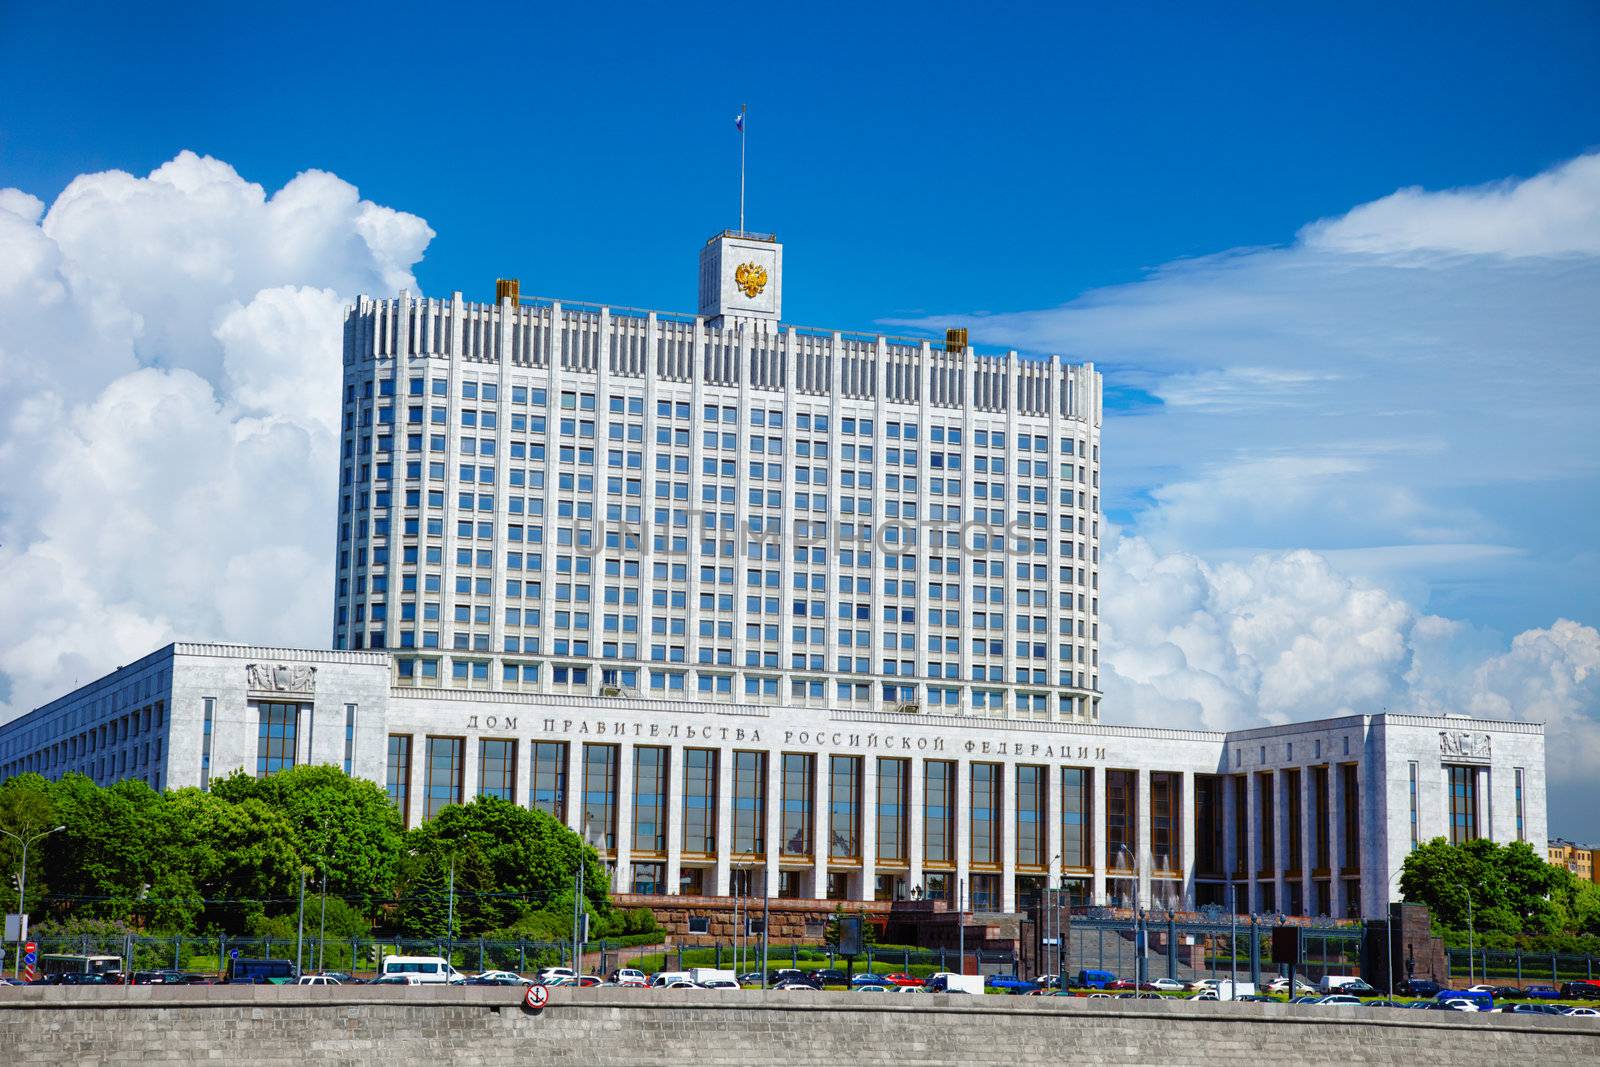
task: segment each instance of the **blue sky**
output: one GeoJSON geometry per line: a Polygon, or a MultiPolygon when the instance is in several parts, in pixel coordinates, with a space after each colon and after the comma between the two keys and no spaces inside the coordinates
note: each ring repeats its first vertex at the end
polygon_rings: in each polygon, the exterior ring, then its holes
{"type": "Polygon", "coordinates": [[[0,486],[0,602],[31,605],[0,626],[0,718],[173,636],[326,642],[329,413],[306,397],[333,396],[339,305],[361,291],[490,294],[496,276],[520,276],[525,293],[690,310],[698,245],[737,218],[738,105],[749,104],[749,226],[785,240],[785,316],[795,323],[917,332],[967,324],[976,343],[1092,359],[1106,375],[1107,709],[1112,720],[1228,726],[1386,708],[1470,711],[1549,723],[1554,832],[1600,837],[1590,773],[1600,755],[1600,300],[1600,8],[1591,3],[704,6],[472,10],[418,6],[45,5],[0,1],[0,397],[0,456],[117,456],[120,465],[13,467],[0,486]],[[143,554],[100,535],[106,518],[150,535],[143,554]],[[160,510],[186,489],[197,501],[186,523],[160,510]],[[270,502],[237,490],[239,481],[280,486],[270,502]]]}

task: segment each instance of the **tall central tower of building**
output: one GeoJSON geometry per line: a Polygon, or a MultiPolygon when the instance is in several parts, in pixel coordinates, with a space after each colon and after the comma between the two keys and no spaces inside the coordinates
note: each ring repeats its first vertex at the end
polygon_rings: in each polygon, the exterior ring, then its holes
{"type": "Polygon", "coordinates": [[[697,316],[506,296],[497,304],[411,296],[361,300],[346,316],[334,641],[337,648],[389,650],[396,685],[620,697],[655,696],[799,706],[1092,721],[1098,718],[1100,377],[1090,365],[976,352],[966,345],[782,325],[782,246],[771,236],[722,232],[701,248],[697,316]]]}

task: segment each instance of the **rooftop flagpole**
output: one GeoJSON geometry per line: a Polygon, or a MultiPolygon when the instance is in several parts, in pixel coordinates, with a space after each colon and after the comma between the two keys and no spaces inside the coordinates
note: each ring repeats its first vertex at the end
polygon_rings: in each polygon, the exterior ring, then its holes
{"type": "Polygon", "coordinates": [[[746,140],[745,121],[747,106],[741,103],[740,112],[736,120],[736,125],[741,135],[740,199],[740,209],[739,232],[742,237],[745,231],[745,163],[746,157],[745,144],[746,140]]]}

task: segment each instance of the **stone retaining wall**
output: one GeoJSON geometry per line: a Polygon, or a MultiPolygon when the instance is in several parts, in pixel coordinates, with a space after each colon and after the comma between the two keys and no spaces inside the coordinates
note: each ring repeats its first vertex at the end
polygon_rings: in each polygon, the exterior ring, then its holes
{"type": "Polygon", "coordinates": [[[1410,1067],[1480,1063],[1535,1063],[1543,1067],[1600,1063],[1600,1020],[1388,1011],[1375,1009],[1041,998],[828,993],[552,990],[551,1004],[537,1016],[522,1009],[518,989],[501,987],[145,987],[0,989],[0,1044],[6,1063],[120,1064],[218,1062],[234,1067],[313,1064],[510,1064],[647,1065],[861,1065],[1095,1063],[1403,1063],[1410,1067]]]}

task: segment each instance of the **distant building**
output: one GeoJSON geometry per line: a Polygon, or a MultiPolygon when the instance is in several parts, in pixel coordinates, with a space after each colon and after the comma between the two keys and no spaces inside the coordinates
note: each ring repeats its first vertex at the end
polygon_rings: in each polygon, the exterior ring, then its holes
{"type": "Polygon", "coordinates": [[[1559,838],[1548,841],[1548,859],[1552,864],[1564,867],[1583,880],[1600,883],[1600,848],[1579,844],[1559,838]]]}

